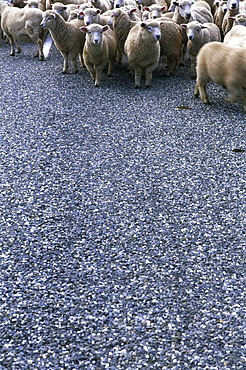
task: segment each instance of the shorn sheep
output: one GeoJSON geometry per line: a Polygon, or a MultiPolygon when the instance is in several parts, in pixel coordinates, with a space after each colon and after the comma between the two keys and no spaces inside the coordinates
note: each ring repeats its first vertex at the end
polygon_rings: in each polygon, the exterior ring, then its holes
{"type": "Polygon", "coordinates": [[[197,98],[200,94],[202,101],[206,104],[210,104],[206,90],[206,86],[211,80],[217,84],[227,88],[230,92],[226,100],[231,103],[235,102],[240,96],[242,91],[242,101],[244,110],[246,113],[246,57],[245,48],[231,46],[218,42],[212,42],[204,45],[200,50],[197,57],[197,79],[194,94],[197,98]]]}
{"type": "Polygon", "coordinates": [[[38,46],[38,54],[34,54],[39,56],[39,60],[44,60],[43,47],[43,40],[45,33],[41,28],[40,25],[42,18],[43,13],[40,9],[30,8],[25,8],[9,7],[6,1],[6,7],[1,6],[1,28],[9,40],[11,48],[11,56],[15,56],[15,44],[17,48],[17,53],[22,52],[18,41],[25,42],[35,42],[38,46]]]}
{"type": "Polygon", "coordinates": [[[196,58],[199,51],[201,47],[205,44],[209,42],[216,41],[221,41],[221,37],[219,28],[213,23],[206,23],[202,24],[196,21],[192,21],[186,24],[181,24],[182,28],[186,29],[187,39],[188,37],[187,48],[188,52],[190,61],[190,74],[191,78],[196,78],[196,58]]]}
{"type": "Polygon", "coordinates": [[[79,28],[73,25],[72,22],[66,22],[61,15],[52,10],[46,10],[43,15],[43,18],[41,24],[42,27],[49,30],[54,41],[55,45],[60,52],[63,57],[64,61],[62,73],[67,73],[68,69],[68,56],[70,53],[72,63],[75,73],[78,73],[78,68],[77,57],[79,54],[81,65],[83,65],[83,59],[82,55],[85,38],[84,34],[79,30],[79,28]]]}
{"type": "Polygon", "coordinates": [[[91,76],[94,82],[95,86],[99,86],[101,81],[102,72],[104,68],[108,65],[108,76],[111,76],[113,72],[116,60],[117,48],[115,36],[114,31],[110,29],[108,25],[103,26],[98,24],[92,24],[88,26],[79,28],[81,31],[86,34],[85,45],[84,44],[83,56],[85,65],[91,76]]]}
{"type": "Polygon", "coordinates": [[[127,37],[124,48],[126,54],[132,71],[132,73],[134,69],[135,75],[135,87],[138,88],[140,87],[140,83],[143,71],[145,72],[145,86],[149,87],[152,81],[152,74],[158,63],[160,56],[160,45],[159,41],[161,36],[160,26],[160,22],[153,20],[148,20],[145,22],[140,22],[135,25],[130,31],[127,37]]]}

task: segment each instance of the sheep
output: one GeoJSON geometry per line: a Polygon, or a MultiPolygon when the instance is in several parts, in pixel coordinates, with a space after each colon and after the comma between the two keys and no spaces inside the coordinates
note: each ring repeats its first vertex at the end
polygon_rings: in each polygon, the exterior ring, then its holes
{"type": "Polygon", "coordinates": [[[221,41],[221,37],[219,28],[213,23],[204,23],[202,24],[196,21],[192,21],[187,24],[181,24],[182,28],[186,29],[187,38],[188,38],[187,48],[189,56],[190,62],[190,74],[191,78],[196,78],[196,58],[199,51],[202,46],[206,43],[214,41],[221,41]]]}
{"type": "Polygon", "coordinates": [[[93,7],[94,8],[87,8],[82,11],[79,12],[79,17],[83,16],[85,25],[87,26],[93,23],[97,23],[103,25],[107,25],[107,24],[109,17],[103,17],[101,14],[101,10],[93,7]]]}
{"type": "Polygon", "coordinates": [[[71,11],[77,9],[77,5],[75,4],[70,4],[64,5],[63,3],[59,2],[54,2],[56,3],[52,4],[52,10],[56,11],[58,13],[67,21],[69,17],[71,11]]]}
{"type": "Polygon", "coordinates": [[[64,63],[62,72],[67,74],[68,68],[68,55],[71,54],[71,59],[75,73],[78,73],[78,68],[77,57],[79,54],[80,62],[83,67],[83,59],[82,55],[85,38],[84,34],[74,25],[70,22],[66,22],[61,15],[52,10],[46,10],[43,15],[43,18],[41,24],[42,27],[49,30],[54,41],[56,47],[60,52],[63,57],[64,63]]]}
{"type": "Polygon", "coordinates": [[[212,14],[211,9],[209,5],[206,1],[200,0],[202,1],[196,1],[192,4],[191,9],[191,21],[197,21],[201,23],[203,23],[214,22],[214,18],[212,14]]]}
{"type": "Polygon", "coordinates": [[[237,14],[235,17],[229,17],[229,19],[233,20],[233,25],[232,29],[235,25],[239,25],[246,26],[246,14],[242,13],[237,14]]]}
{"type": "Polygon", "coordinates": [[[223,20],[225,15],[227,11],[227,0],[220,0],[219,2],[218,0],[218,5],[214,15],[214,23],[219,27],[221,34],[221,36],[223,36],[222,27],[223,20]]]}
{"type": "Polygon", "coordinates": [[[135,0],[114,0],[113,4],[113,8],[119,8],[124,6],[129,5],[136,7],[137,7],[137,4],[135,0]]]}
{"type": "Polygon", "coordinates": [[[197,76],[194,94],[195,97],[201,96],[202,101],[206,104],[210,104],[206,90],[206,86],[211,80],[217,84],[227,88],[231,93],[226,97],[227,102],[234,103],[239,97],[242,88],[242,99],[244,112],[246,112],[246,59],[245,48],[230,46],[220,42],[212,42],[204,45],[200,50],[197,57],[197,76]]]}
{"type": "Polygon", "coordinates": [[[46,0],[46,2],[45,9],[47,10],[52,9],[52,4],[54,4],[56,2],[60,2],[64,4],[65,5],[71,4],[75,4],[79,6],[79,5],[84,3],[88,1],[86,0],[46,0]]]}
{"type": "Polygon", "coordinates": [[[223,42],[228,45],[231,46],[244,47],[245,49],[246,45],[246,27],[243,25],[234,25],[231,30],[226,34],[223,42]]]}
{"type": "Polygon", "coordinates": [[[124,49],[131,67],[131,70],[135,72],[135,88],[139,88],[142,74],[143,71],[145,71],[145,86],[148,87],[151,85],[152,79],[152,74],[158,63],[160,55],[160,45],[159,41],[161,36],[160,25],[159,21],[151,20],[146,21],[137,23],[130,31],[125,42],[124,49]]]}
{"type": "Polygon", "coordinates": [[[27,8],[9,7],[6,2],[6,8],[2,8],[1,23],[1,28],[7,37],[10,43],[11,49],[10,55],[13,56],[15,55],[15,44],[17,48],[17,53],[21,53],[21,49],[19,45],[19,41],[26,42],[35,42],[38,46],[38,53],[34,54],[38,56],[40,61],[44,60],[43,47],[43,41],[45,33],[40,27],[40,23],[42,19],[43,12],[39,9],[27,8]]]}
{"type": "MultiPolygon", "coordinates": [[[[120,8],[113,10],[113,12],[109,21],[108,20],[108,25],[110,25],[114,31],[115,32],[118,50],[117,62],[120,63],[122,59],[124,51],[124,45],[127,37],[131,28],[135,26],[137,22],[131,20],[129,15],[124,8],[120,8]]],[[[133,8],[130,12],[134,12],[137,10],[133,8]]]]}
{"type": "Polygon", "coordinates": [[[110,10],[112,8],[110,0],[90,0],[92,5],[96,8],[100,9],[102,13],[108,11],[106,10],[110,10]]]}
{"type": "Polygon", "coordinates": [[[231,18],[231,17],[235,17],[239,12],[239,0],[228,0],[227,7],[227,11],[223,19],[222,26],[222,32],[224,37],[228,31],[229,32],[232,27],[233,23],[233,21],[231,18]]]}
{"type": "Polygon", "coordinates": [[[81,27],[80,30],[86,34],[84,48],[83,53],[83,57],[85,65],[93,80],[96,87],[100,85],[101,81],[102,73],[103,69],[108,65],[108,70],[107,75],[111,76],[114,70],[114,66],[116,61],[117,48],[115,36],[114,31],[110,29],[108,25],[104,25],[94,24],[94,23],[86,27],[81,27]]]}
{"type": "Polygon", "coordinates": [[[25,5],[26,3],[25,8],[38,8],[43,11],[44,11],[44,8],[41,2],[41,0],[28,0],[24,1],[25,5]]]}
{"type": "Polygon", "coordinates": [[[148,7],[144,7],[144,11],[145,10],[149,12],[149,14],[148,18],[150,19],[154,19],[159,18],[161,17],[163,13],[167,11],[167,7],[166,6],[162,6],[158,4],[152,4],[152,5],[148,7]]]}
{"type": "Polygon", "coordinates": [[[165,74],[167,76],[174,73],[178,67],[179,59],[180,54],[182,45],[182,28],[176,23],[172,21],[165,20],[165,22],[161,17],[162,21],[160,27],[161,32],[160,43],[160,56],[165,56],[167,63],[165,74]]]}

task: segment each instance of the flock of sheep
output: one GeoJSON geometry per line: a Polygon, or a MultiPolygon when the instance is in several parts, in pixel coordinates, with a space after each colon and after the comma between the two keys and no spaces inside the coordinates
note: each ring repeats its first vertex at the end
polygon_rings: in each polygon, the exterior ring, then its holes
{"type": "Polygon", "coordinates": [[[186,51],[188,52],[190,67],[190,76],[196,79],[194,95],[200,96],[204,103],[209,104],[206,88],[207,83],[212,80],[216,83],[225,87],[230,91],[226,101],[233,102],[242,94],[243,108],[246,112],[246,0],[127,0],[59,0],[10,0],[0,0],[1,34],[2,39],[6,38],[10,44],[12,56],[21,51],[18,41],[27,42],[32,41],[38,45],[38,51],[36,55],[40,60],[44,60],[48,53],[47,48],[49,37],[64,58],[63,73],[68,72],[68,56],[70,56],[74,72],[78,72],[78,56],[82,66],[88,70],[96,86],[100,85],[103,68],[108,67],[108,75],[112,75],[116,61],[120,63],[124,54],[128,59],[130,71],[135,77],[135,88],[139,87],[143,75],[145,79],[145,86],[149,87],[152,81],[152,74],[162,57],[165,62],[165,75],[174,74],[180,64],[184,63],[186,51]]]}

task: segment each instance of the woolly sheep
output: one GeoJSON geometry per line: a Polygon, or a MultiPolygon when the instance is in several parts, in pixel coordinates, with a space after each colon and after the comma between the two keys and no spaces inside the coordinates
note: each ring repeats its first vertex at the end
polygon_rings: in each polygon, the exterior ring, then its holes
{"type": "Polygon", "coordinates": [[[218,5],[214,15],[214,23],[218,26],[219,30],[220,28],[221,36],[223,35],[222,29],[222,25],[224,17],[227,11],[227,0],[220,0],[219,2],[218,0],[218,5]]]}
{"type": "Polygon", "coordinates": [[[135,0],[114,0],[113,7],[114,8],[119,8],[124,6],[129,5],[137,7],[137,4],[135,0]]]}
{"type": "Polygon", "coordinates": [[[144,7],[144,11],[145,10],[149,12],[149,16],[148,17],[149,19],[153,19],[160,18],[163,14],[163,13],[167,11],[167,7],[166,6],[162,6],[158,4],[152,4],[152,5],[148,7],[144,7]]]}
{"type": "Polygon", "coordinates": [[[242,91],[243,110],[246,112],[246,56],[244,48],[229,46],[223,43],[217,42],[212,42],[204,45],[200,50],[197,57],[197,78],[194,93],[195,97],[201,96],[202,101],[206,104],[210,104],[206,90],[206,86],[211,80],[217,84],[227,88],[230,92],[226,100],[231,103],[235,102],[240,96],[241,89],[242,91]]]}
{"type": "Polygon", "coordinates": [[[11,56],[15,56],[15,44],[17,48],[17,53],[21,53],[21,49],[19,45],[19,41],[26,42],[35,42],[38,46],[38,53],[34,56],[38,55],[40,60],[44,60],[43,49],[43,39],[45,34],[40,27],[40,23],[42,19],[43,12],[39,9],[29,8],[24,8],[10,7],[6,2],[6,8],[2,8],[1,23],[1,28],[9,40],[11,48],[11,56]]]}
{"type": "Polygon", "coordinates": [[[106,10],[110,10],[112,8],[111,3],[109,0],[90,0],[93,6],[96,8],[100,9],[102,13],[108,11],[106,10]]]}
{"type": "Polygon", "coordinates": [[[75,4],[70,4],[64,5],[63,3],[59,2],[54,2],[56,3],[52,4],[52,10],[56,11],[58,13],[67,21],[69,17],[71,11],[76,9],[77,7],[77,5],[75,4]]]}
{"type": "Polygon", "coordinates": [[[188,40],[187,47],[188,52],[190,61],[190,76],[195,79],[196,75],[196,58],[199,51],[201,47],[205,44],[209,42],[216,41],[221,41],[221,37],[219,28],[213,23],[206,23],[202,24],[196,21],[192,21],[187,24],[182,24],[181,27],[185,28],[188,40]]]}
{"type": "Polygon", "coordinates": [[[139,22],[133,27],[131,29],[126,39],[124,49],[131,67],[131,70],[135,72],[135,86],[136,88],[140,87],[140,83],[143,69],[145,73],[145,86],[149,87],[152,81],[152,74],[158,63],[160,55],[160,45],[159,41],[161,36],[160,23],[154,20],[149,20],[145,22],[139,22]]]}
{"type": "Polygon", "coordinates": [[[160,43],[160,55],[166,57],[167,64],[166,66],[165,75],[167,76],[174,73],[178,67],[179,59],[180,54],[182,45],[182,28],[177,24],[175,22],[166,20],[161,22],[160,27],[161,32],[160,43]]]}
{"type": "Polygon", "coordinates": [[[79,17],[82,16],[83,16],[85,25],[87,26],[93,23],[97,23],[103,25],[107,25],[107,24],[109,17],[105,17],[101,15],[101,10],[97,8],[87,8],[82,11],[79,12],[79,17]]]}
{"type": "MultiPolygon", "coordinates": [[[[137,22],[131,20],[129,15],[124,8],[119,8],[114,10],[108,23],[111,26],[115,33],[117,44],[118,49],[118,53],[117,62],[119,63],[122,59],[124,51],[124,48],[125,42],[129,33],[130,29],[135,26],[137,22]]],[[[136,10],[137,9],[133,9],[129,12],[135,12],[136,10]]]]}
{"type": "Polygon", "coordinates": [[[244,13],[240,13],[238,14],[234,17],[229,17],[229,19],[233,20],[233,28],[235,25],[239,25],[246,26],[246,14],[244,13]]]}
{"type": "Polygon", "coordinates": [[[234,25],[231,30],[226,34],[223,42],[228,45],[231,46],[244,47],[245,49],[246,45],[246,27],[242,25],[234,25]]]}
{"type": "Polygon", "coordinates": [[[108,25],[103,26],[98,24],[92,24],[86,27],[81,27],[80,30],[86,34],[85,45],[84,44],[83,56],[85,65],[91,76],[94,82],[95,86],[99,86],[101,81],[102,72],[104,68],[108,65],[108,76],[111,76],[113,72],[116,59],[117,48],[115,36],[114,31],[111,30],[108,25]]]}
{"type": "Polygon", "coordinates": [[[28,0],[24,1],[25,5],[26,3],[25,8],[37,8],[43,11],[44,11],[44,8],[41,2],[41,0],[28,0]]]}
{"type": "Polygon", "coordinates": [[[235,17],[239,12],[239,0],[228,0],[227,7],[227,11],[223,19],[222,26],[222,32],[224,36],[225,36],[227,32],[229,32],[232,27],[233,23],[233,21],[231,18],[231,17],[235,17]]]}
{"type": "Polygon", "coordinates": [[[79,54],[81,65],[83,65],[83,59],[82,55],[85,38],[84,34],[71,22],[67,22],[63,19],[61,15],[52,10],[48,10],[44,12],[43,17],[41,24],[42,27],[49,30],[54,41],[55,45],[60,52],[63,57],[64,61],[62,73],[67,73],[68,69],[68,56],[70,53],[72,63],[75,73],[78,72],[78,68],[77,57],[79,54]]]}
{"type": "Polygon", "coordinates": [[[212,14],[211,9],[208,3],[207,2],[202,0],[203,1],[195,1],[191,6],[191,21],[197,21],[201,23],[203,23],[214,22],[214,18],[212,14]]]}

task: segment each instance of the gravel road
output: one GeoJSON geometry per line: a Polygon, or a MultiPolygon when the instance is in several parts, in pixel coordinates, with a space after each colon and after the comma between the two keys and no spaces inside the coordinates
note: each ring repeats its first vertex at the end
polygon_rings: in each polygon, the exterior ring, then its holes
{"type": "Polygon", "coordinates": [[[207,106],[193,96],[194,82],[189,76],[189,62],[173,76],[165,79],[161,67],[155,71],[151,88],[134,89],[134,82],[124,66],[118,65],[112,78],[103,75],[101,87],[95,88],[85,68],[78,74],[62,74],[62,58],[53,45],[48,60],[41,62],[33,58],[34,45],[23,45],[23,52],[15,57],[9,57],[9,45],[1,45],[0,50],[1,83],[0,106],[1,125],[0,130],[0,177],[1,181],[0,204],[1,250],[0,369],[27,370],[68,370],[207,369],[241,370],[246,368],[245,232],[246,228],[245,177],[245,118],[240,101],[231,105],[224,101],[226,93],[223,88],[210,83],[208,91],[212,104],[207,106]]]}

